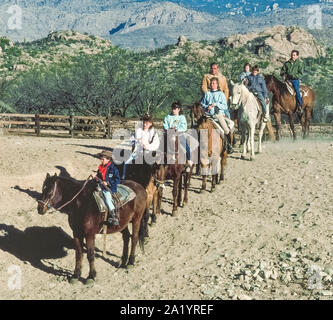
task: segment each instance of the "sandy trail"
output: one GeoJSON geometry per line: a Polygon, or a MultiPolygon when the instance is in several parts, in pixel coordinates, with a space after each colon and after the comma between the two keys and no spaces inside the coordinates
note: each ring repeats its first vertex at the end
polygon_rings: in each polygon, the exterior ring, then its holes
{"type": "MultiPolygon", "coordinates": [[[[80,283],[71,286],[65,278],[74,270],[74,252],[71,240],[72,234],[67,221],[67,216],[54,211],[44,216],[38,216],[36,209],[36,200],[47,172],[53,174],[67,171],[72,177],[84,180],[100,163],[94,156],[104,148],[113,146],[109,140],[94,140],[1,136],[0,141],[0,299],[333,299],[333,264],[332,260],[333,230],[333,145],[332,140],[289,141],[285,140],[277,144],[265,142],[263,154],[258,155],[254,162],[240,160],[240,153],[235,153],[228,160],[226,179],[213,193],[198,194],[201,181],[196,176],[192,180],[189,205],[180,209],[177,217],[171,217],[171,188],[167,186],[163,208],[166,213],[158,217],[157,224],[150,228],[150,234],[143,254],[138,247],[135,267],[127,270],[114,267],[120,259],[122,244],[121,234],[108,236],[108,259],[101,258],[102,236],[97,236],[97,282],[91,287],[80,283]],[[12,290],[7,285],[12,283],[13,265],[21,268],[21,288],[12,290]]],[[[88,276],[88,261],[84,258],[83,277],[88,276]]]]}

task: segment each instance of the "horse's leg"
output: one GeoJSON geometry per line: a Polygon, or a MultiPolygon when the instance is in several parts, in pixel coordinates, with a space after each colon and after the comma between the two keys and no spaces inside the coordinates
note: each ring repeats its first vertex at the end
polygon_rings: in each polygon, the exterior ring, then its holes
{"type": "Polygon", "coordinates": [[[153,211],[151,217],[151,219],[152,223],[156,223],[156,218],[158,217],[156,217],[158,205],[159,189],[156,189],[156,190],[153,195],[153,211]]]}
{"type": "Polygon", "coordinates": [[[311,110],[309,108],[305,108],[305,119],[304,124],[303,139],[307,138],[309,135],[309,130],[311,114],[311,110]]]}
{"type": "Polygon", "coordinates": [[[280,140],[280,136],[279,132],[281,124],[281,114],[277,112],[273,112],[275,113],[273,114],[275,119],[276,125],[276,140],[278,141],[280,140]]]}
{"type": "Polygon", "coordinates": [[[135,259],[135,251],[138,241],[139,237],[140,221],[141,223],[140,219],[136,218],[135,221],[133,218],[132,223],[132,228],[131,247],[131,251],[128,263],[128,265],[134,265],[135,259]]]}
{"type": "Polygon", "coordinates": [[[126,268],[128,258],[129,240],[131,236],[127,226],[122,232],[121,230],[123,241],[123,248],[122,259],[121,266],[122,268],[126,268]]]}
{"type": "Polygon", "coordinates": [[[200,191],[201,192],[205,190],[206,190],[207,181],[207,177],[208,167],[207,165],[201,164],[202,178],[202,185],[200,191]]]}
{"type": "Polygon", "coordinates": [[[71,283],[75,283],[80,278],[81,274],[82,263],[83,257],[83,236],[74,236],[75,257],[76,262],[74,274],[72,280],[71,278],[71,283]]]}
{"type": "Polygon", "coordinates": [[[266,124],[265,122],[261,122],[260,126],[259,135],[258,140],[259,138],[258,145],[258,153],[262,153],[262,139],[264,131],[266,124]]]}
{"type": "Polygon", "coordinates": [[[184,176],[184,193],[183,206],[188,203],[188,188],[191,177],[192,171],[192,167],[190,171],[191,172],[186,172],[184,176]]]}
{"type": "Polygon", "coordinates": [[[251,158],[249,159],[253,160],[255,159],[255,155],[254,142],[255,126],[256,125],[252,126],[251,125],[250,131],[250,135],[249,139],[250,137],[251,153],[251,158]]]}
{"type": "Polygon", "coordinates": [[[177,205],[180,207],[181,206],[182,194],[182,182],[183,176],[181,173],[180,175],[178,189],[177,205]]]}
{"type": "MultiPolygon", "coordinates": [[[[96,276],[95,261],[95,234],[89,234],[86,238],[87,256],[89,263],[89,272],[88,279],[86,280],[94,280],[96,276]]],[[[87,281],[87,282],[88,283],[90,281],[87,281]]]]}
{"type": "Polygon", "coordinates": [[[176,177],[173,182],[173,193],[172,191],[173,197],[173,203],[172,216],[176,216],[177,214],[177,209],[179,188],[179,177],[176,177]]]}
{"type": "Polygon", "coordinates": [[[289,115],[290,128],[292,132],[294,142],[296,140],[296,136],[294,122],[294,116],[292,112],[290,111],[289,110],[288,117],[289,115]]]}

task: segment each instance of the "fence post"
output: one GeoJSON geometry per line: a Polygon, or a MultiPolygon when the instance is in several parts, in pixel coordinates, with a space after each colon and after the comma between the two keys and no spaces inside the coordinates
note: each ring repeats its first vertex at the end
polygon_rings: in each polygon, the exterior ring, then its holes
{"type": "Polygon", "coordinates": [[[108,114],[107,119],[107,138],[110,139],[111,139],[111,133],[112,135],[111,128],[111,116],[112,115],[108,114]]]}
{"type": "Polygon", "coordinates": [[[74,130],[75,122],[75,118],[73,113],[71,113],[70,118],[70,131],[69,129],[70,133],[72,139],[74,136],[74,130]]]}
{"type": "Polygon", "coordinates": [[[35,131],[37,135],[38,138],[40,135],[40,117],[39,113],[36,113],[35,116],[35,127],[36,125],[35,131]]]}

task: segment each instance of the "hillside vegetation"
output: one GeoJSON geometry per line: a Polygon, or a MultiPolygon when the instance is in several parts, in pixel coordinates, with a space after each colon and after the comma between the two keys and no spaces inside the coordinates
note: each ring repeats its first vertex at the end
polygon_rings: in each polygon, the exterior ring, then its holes
{"type": "Polygon", "coordinates": [[[96,36],[69,31],[51,33],[48,37],[34,42],[14,43],[4,37],[0,38],[0,102],[1,113],[13,111],[27,113],[51,113],[94,115],[112,114],[124,117],[137,116],[147,111],[151,112],[157,117],[162,117],[168,110],[172,101],[179,100],[185,104],[191,103],[201,98],[200,85],[202,75],[208,71],[211,62],[216,61],[228,80],[237,81],[245,62],[260,65],[262,73],[275,73],[278,77],[281,65],[288,57],[291,48],[299,48],[306,66],[306,71],[303,82],[314,88],[317,94],[316,109],[316,117],[319,121],[322,106],[331,104],[330,87],[333,77],[333,48],[324,49],[308,32],[300,28],[277,26],[262,32],[231,36],[217,41],[192,41],[182,37],[180,43],[149,51],[137,52],[113,46],[111,42],[96,36]]]}

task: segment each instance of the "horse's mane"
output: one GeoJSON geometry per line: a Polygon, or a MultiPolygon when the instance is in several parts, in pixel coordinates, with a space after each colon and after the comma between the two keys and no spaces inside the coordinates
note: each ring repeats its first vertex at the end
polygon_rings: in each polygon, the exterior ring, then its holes
{"type": "Polygon", "coordinates": [[[281,95],[289,92],[288,91],[286,84],[281,81],[278,79],[273,75],[268,75],[268,77],[272,77],[272,78],[274,82],[277,87],[278,90],[280,94],[281,95]]]}

